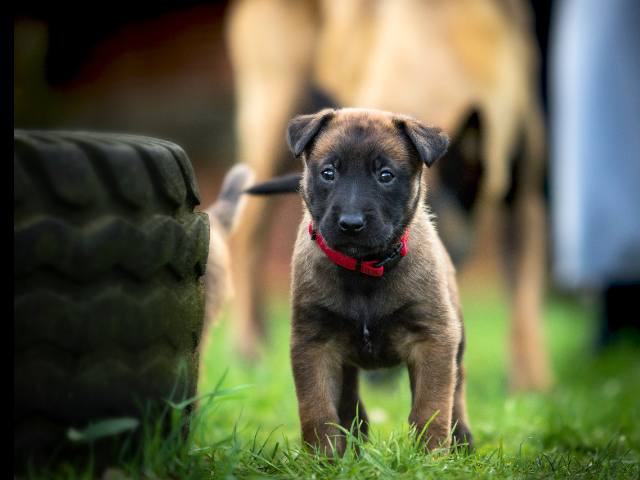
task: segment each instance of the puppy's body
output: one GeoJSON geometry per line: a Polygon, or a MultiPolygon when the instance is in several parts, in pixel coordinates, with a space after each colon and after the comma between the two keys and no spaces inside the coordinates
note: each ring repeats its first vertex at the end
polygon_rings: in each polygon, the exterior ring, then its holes
{"type": "Polygon", "coordinates": [[[304,441],[329,450],[329,439],[336,438],[339,453],[344,446],[332,422],[349,429],[358,409],[364,435],[367,430],[366,412],[359,399],[357,388],[357,369],[390,367],[404,362],[408,367],[411,381],[413,403],[409,419],[420,431],[432,416],[438,412],[425,435],[430,448],[449,441],[452,425],[456,425],[455,437],[460,441],[471,441],[464,403],[462,364],[463,329],[453,266],[436,232],[424,203],[426,188],[422,164],[431,163],[445,151],[446,141],[437,129],[430,129],[409,118],[378,111],[345,109],[307,117],[302,129],[290,126],[296,136],[315,121],[321,123],[298,153],[294,137],[292,149],[305,159],[302,193],[307,208],[300,226],[294,251],[292,289],[293,312],[291,353],[304,441]],[[407,255],[377,278],[335,265],[309,236],[308,226],[310,222],[331,247],[361,260],[379,258],[394,245],[408,226],[407,255]],[[363,212],[363,229],[356,234],[342,227],[342,218],[363,212]],[[377,183],[374,177],[383,169],[393,173],[392,185],[377,183]],[[324,168],[335,168],[334,179],[328,182],[317,174],[324,168]]]}
{"type": "Polygon", "coordinates": [[[325,341],[339,346],[340,355],[345,362],[363,369],[375,369],[395,366],[406,359],[406,344],[411,334],[418,340],[431,334],[451,336],[453,343],[460,340],[460,321],[457,314],[457,297],[455,284],[449,284],[454,278],[453,267],[425,211],[419,208],[411,225],[408,243],[410,254],[397,266],[379,278],[366,276],[331,263],[324,254],[310,238],[307,227],[311,217],[305,213],[294,250],[292,294],[294,306],[294,330],[312,342],[325,341]],[[311,315],[309,309],[315,310],[311,315]]]}

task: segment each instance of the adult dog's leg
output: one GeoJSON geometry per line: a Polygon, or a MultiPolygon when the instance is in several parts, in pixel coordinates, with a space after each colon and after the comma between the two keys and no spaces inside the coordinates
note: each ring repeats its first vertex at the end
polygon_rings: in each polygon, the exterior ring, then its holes
{"type": "MultiPolygon", "coordinates": [[[[510,357],[509,382],[511,390],[543,390],[550,384],[550,373],[542,333],[542,302],[545,259],[545,234],[546,228],[542,195],[542,184],[544,169],[544,124],[539,104],[534,96],[527,93],[523,104],[504,104],[492,105],[488,112],[485,150],[488,170],[487,189],[489,202],[503,213],[506,234],[501,249],[506,261],[508,286],[510,299],[510,357]],[[499,204],[506,193],[508,206],[503,210],[499,204]]],[[[526,87],[527,92],[533,91],[533,87],[526,87]]]]}
{"type": "Polygon", "coordinates": [[[515,232],[515,260],[512,275],[514,280],[512,296],[511,331],[511,352],[510,387],[514,390],[543,390],[549,387],[551,377],[542,330],[542,304],[545,258],[545,233],[546,229],[543,203],[539,192],[527,191],[521,193],[510,213],[509,220],[515,232]]]}
{"type": "MultiPolygon", "coordinates": [[[[242,0],[233,5],[229,15],[227,28],[228,42],[235,83],[237,116],[236,120],[238,160],[247,163],[255,173],[255,180],[259,182],[271,177],[278,172],[285,157],[284,136],[286,125],[302,95],[309,73],[315,27],[312,3],[277,0],[242,0]]],[[[254,359],[259,356],[262,337],[265,332],[260,294],[265,289],[260,261],[264,256],[272,199],[250,197],[247,202],[244,219],[231,240],[232,263],[235,296],[233,325],[238,349],[245,358],[254,359]]]]}
{"type": "Polygon", "coordinates": [[[509,375],[510,387],[514,390],[543,390],[549,387],[552,378],[544,342],[542,327],[542,309],[546,252],[546,225],[544,201],[542,196],[543,166],[543,128],[541,114],[533,106],[529,111],[529,115],[524,134],[524,149],[521,167],[516,169],[516,188],[512,205],[508,208],[507,219],[507,231],[512,249],[512,261],[508,262],[511,291],[511,362],[509,375]]]}

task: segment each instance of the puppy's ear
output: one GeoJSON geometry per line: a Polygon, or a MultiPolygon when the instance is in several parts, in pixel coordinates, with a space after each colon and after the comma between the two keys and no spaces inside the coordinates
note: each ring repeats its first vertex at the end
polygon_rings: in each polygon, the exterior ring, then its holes
{"type": "Polygon", "coordinates": [[[333,109],[324,109],[314,114],[302,115],[297,116],[290,121],[287,128],[286,140],[290,150],[297,157],[301,154],[327,121],[334,116],[335,112],[333,109]]]}
{"type": "Polygon", "coordinates": [[[401,116],[394,119],[397,126],[409,139],[416,149],[421,160],[429,167],[437,160],[446,153],[449,142],[449,137],[437,127],[428,127],[414,118],[401,116]]]}

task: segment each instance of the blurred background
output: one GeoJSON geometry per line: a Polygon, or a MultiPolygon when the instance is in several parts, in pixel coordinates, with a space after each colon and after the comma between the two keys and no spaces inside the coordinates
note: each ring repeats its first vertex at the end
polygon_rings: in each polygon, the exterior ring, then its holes
{"type": "MultiPolygon", "coordinates": [[[[14,19],[14,124],[16,128],[54,128],[136,133],[172,140],[182,146],[188,154],[196,170],[203,208],[214,202],[225,172],[237,159],[236,133],[234,127],[234,95],[233,74],[225,38],[224,24],[231,2],[160,2],[152,6],[120,3],[108,8],[85,5],[74,6],[72,16],[66,8],[26,1],[17,6],[14,19]]],[[[290,221],[300,215],[299,200],[291,195],[276,199],[276,214],[272,216],[274,224],[269,233],[266,266],[274,293],[288,293],[289,261],[295,234],[290,221]]],[[[484,276],[499,266],[491,259],[495,253],[491,231],[475,251],[482,252],[465,263],[465,274],[481,269],[484,276]]],[[[542,52],[546,52],[551,2],[534,2],[536,10],[535,33],[542,52]]],[[[543,55],[538,81],[542,100],[546,101],[546,59],[543,55]]],[[[292,171],[300,166],[291,158],[292,171]]]]}
{"type": "MultiPolygon", "coordinates": [[[[640,128],[640,13],[634,2],[613,1],[605,16],[596,1],[582,2],[557,0],[546,2],[524,2],[533,14],[533,36],[540,63],[531,80],[539,96],[549,139],[544,197],[549,202],[546,240],[551,248],[544,266],[548,283],[544,308],[545,333],[553,367],[561,383],[577,374],[575,358],[591,358],[595,345],[608,342],[607,318],[633,335],[640,322],[639,310],[634,305],[640,283],[640,147],[638,143],[640,128]],[[603,261],[594,267],[593,258],[603,261]]],[[[215,200],[224,174],[238,159],[234,74],[225,37],[225,22],[232,2],[182,2],[84,4],[65,6],[24,1],[17,5],[14,18],[14,128],[76,129],[134,133],[172,140],[183,147],[194,164],[204,209],[215,200]]],[[[472,425],[477,418],[481,437],[495,440],[500,433],[496,423],[509,407],[509,418],[517,423],[518,410],[505,404],[495,408],[479,405],[483,398],[505,390],[504,375],[494,375],[506,369],[507,302],[496,229],[483,231],[460,276],[469,335],[469,389],[472,425]]],[[[261,415],[249,418],[251,425],[276,425],[288,417],[287,433],[296,433],[294,398],[288,370],[279,364],[287,360],[286,347],[271,345],[268,360],[254,371],[232,355],[225,325],[234,320],[227,311],[213,332],[212,353],[206,353],[201,388],[210,388],[231,364],[228,382],[261,384],[258,396],[246,404],[261,415]],[[269,384],[283,386],[270,392],[269,384]]],[[[298,196],[277,197],[265,260],[275,338],[285,343],[290,258],[301,208],[298,196]]],[[[618,372],[630,383],[640,379],[636,343],[632,355],[615,361],[590,388],[603,387],[601,401],[616,401],[617,391],[633,395],[618,384],[604,388],[606,378],[618,372]]],[[[384,398],[377,413],[386,429],[397,420],[394,404],[384,398]]],[[[230,409],[231,415],[217,415],[219,429],[231,428],[238,412],[230,409]]],[[[629,413],[619,425],[626,432],[638,414],[637,408],[627,403],[629,413]]],[[[291,171],[300,167],[291,159],[291,171]]]]}
{"type": "MultiPolygon", "coordinates": [[[[153,6],[119,3],[110,7],[74,6],[72,16],[66,8],[26,1],[16,7],[14,19],[14,123],[16,128],[84,129],[146,134],[175,141],[186,150],[196,170],[204,208],[214,201],[225,171],[238,159],[233,76],[225,34],[225,19],[231,7],[230,2],[159,2],[153,6]]],[[[600,100],[591,116],[608,110],[611,118],[622,108],[630,112],[609,122],[625,121],[628,126],[606,137],[607,130],[592,132],[604,149],[621,148],[626,181],[636,181],[638,152],[633,131],[638,125],[638,94],[634,94],[638,63],[628,61],[637,51],[638,40],[625,25],[601,25],[601,40],[591,40],[591,48],[574,46],[582,29],[592,33],[596,20],[590,13],[575,14],[576,2],[522,2],[532,12],[534,39],[540,63],[532,80],[543,107],[547,125],[552,124],[549,89],[550,80],[557,79],[557,117],[556,128],[547,132],[553,143],[555,132],[572,140],[553,144],[550,168],[559,175],[555,183],[556,204],[552,206],[556,252],[556,286],[570,287],[575,291],[585,287],[603,289],[602,268],[596,265],[594,273],[577,272],[590,263],[572,251],[577,239],[607,231],[588,221],[589,231],[582,231],[577,219],[592,206],[578,199],[590,194],[575,187],[583,169],[574,159],[595,148],[584,140],[593,136],[574,118],[591,115],[586,107],[581,111],[577,106],[595,90],[610,91],[613,84],[630,92],[619,101],[600,100]],[[595,52],[593,45],[607,45],[619,53],[609,63],[626,70],[615,78],[626,78],[626,82],[593,80],[590,88],[583,77],[577,78],[580,59],[576,52],[595,52]],[[553,19],[555,27],[555,51],[548,46],[553,19]],[[554,51],[557,69],[548,73],[554,51]]],[[[295,233],[289,224],[300,212],[297,198],[286,196],[276,199],[276,214],[271,217],[274,224],[268,233],[266,264],[273,289],[285,295],[288,287],[289,258],[295,233]]],[[[494,258],[497,231],[486,232],[471,259],[465,263],[465,276],[481,268],[483,277],[499,267],[494,258]]],[[[625,229],[633,238],[622,246],[615,240],[595,243],[629,252],[622,261],[632,272],[624,277],[633,284],[638,275],[638,247],[626,246],[640,243],[636,223],[632,218],[625,229]]],[[[610,16],[614,22],[616,13],[628,10],[629,26],[637,22],[637,10],[618,0],[610,16]]],[[[585,173],[581,184],[591,186],[590,178],[601,178],[598,174],[585,173]]],[[[635,197],[612,199],[610,203],[635,201],[635,197]]],[[[607,216],[604,205],[593,216],[607,216]]],[[[299,167],[291,160],[291,170],[299,167]]]]}
{"type": "MultiPolygon", "coordinates": [[[[225,172],[235,162],[234,97],[231,68],[224,39],[224,19],[230,2],[159,2],[154,6],[122,2],[97,8],[89,4],[74,6],[72,16],[66,8],[34,2],[22,2],[16,6],[14,21],[14,128],[39,128],[89,130],[135,133],[172,140],[185,148],[196,170],[203,208],[212,203],[217,194],[225,172]]],[[[285,213],[274,217],[277,224],[271,231],[269,259],[267,263],[274,288],[283,294],[288,291],[289,258],[295,233],[287,219],[299,214],[299,200],[290,196],[278,201],[285,213]]]]}

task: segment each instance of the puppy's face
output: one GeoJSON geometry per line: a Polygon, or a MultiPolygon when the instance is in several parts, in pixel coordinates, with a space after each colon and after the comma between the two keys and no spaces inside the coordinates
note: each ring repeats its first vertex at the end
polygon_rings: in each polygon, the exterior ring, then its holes
{"type": "Polygon", "coordinates": [[[302,156],[305,162],[305,172],[303,184],[303,196],[312,218],[314,226],[322,235],[330,247],[357,258],[375,256],[387,250],[402,234],[418,206],[420,195],[420,175],[424,164],[430,165],[445,152],[449,139],[437,129],[427,127],[413,118],[374,110],[343,109],[339,110],[324,110],[315,114],[296,117],[289,124],[287,139],[292,152],[297,156],[302,156]]]}

